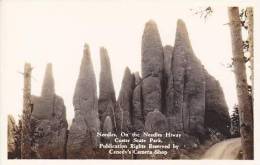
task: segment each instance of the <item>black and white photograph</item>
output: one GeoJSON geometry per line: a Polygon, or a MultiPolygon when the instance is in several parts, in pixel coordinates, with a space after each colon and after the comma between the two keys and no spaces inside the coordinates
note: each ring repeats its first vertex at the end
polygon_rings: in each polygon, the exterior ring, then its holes
{"type": "Polygon", "coordinates": [[[203,162],[207,160],[238,160],[253,163],[259,158],[259,151],[256,147],[260,140],[258,135],[259,113],[256,107],[257,99],[257,59],[257,16],[256,1],[218,1],[138,0],[0,0],[0,68],[1,160],[0,164],[27,164],[27,161],[46,161],[55,159],[57,164],[68,161],[80,160],[84,164],[91,160],[126,160],[165,160],[169,161],[180,160],[199,160],[203,162]]]}

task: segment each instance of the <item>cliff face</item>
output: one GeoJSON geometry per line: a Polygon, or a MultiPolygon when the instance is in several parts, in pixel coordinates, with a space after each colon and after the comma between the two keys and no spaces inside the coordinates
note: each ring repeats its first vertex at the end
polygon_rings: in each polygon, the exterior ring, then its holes
{"type": "Polygon", "coordinates": [[[98,115],[98,104],[96,86],[96,81],[88,45],[85,45],[84,52],[80,68],[79,76],[77,81],[74,95],[73,99],[73,103],[75,112],[75,116],[69,131],[67,146],[67,158],[90,158],[95,156],[94,148],[96,148],[99,142],[99,138],[96,135],[99,130],[100,132],[100,123],[98,115]]]}
{"type": "Polygon", "coordinates": [[[46,158],[51,159],[55,158],[59,159],[60,158],[65,158],[66,152],[65,148],[66,146],[66,134],[68,125],[66,119],[66,109],[64,104],[63,99],[55,94],[54,85],[54,81],[52,73],[52,65],[48,64],[46,69],[45,76],[42,88],[42,94],[40,97],[32,96],[33,110],[31,118],[32,134],[32,147],[33,153],[32,158],[46,158]]]}

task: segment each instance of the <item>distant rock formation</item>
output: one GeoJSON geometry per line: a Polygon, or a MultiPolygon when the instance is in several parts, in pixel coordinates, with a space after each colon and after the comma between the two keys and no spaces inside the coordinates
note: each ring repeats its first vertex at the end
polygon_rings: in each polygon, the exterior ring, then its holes
{"type": "Polygon", "coordinates": [[[114,130],[115,122],[114,123],[115,117],[114,113],[115,114],[114,110],[116,101],[115,92],[112,78],[111,67],[109,57],[106,49],[102,47],[101,49],[100,47],[100,54],[101,68],[99,84],[99,91],[98,106],[100,121],[101,128],[105,127],[104,126],[104,122],[107,116],[111,116],[110,117],[112,124],[112,131],[114,130]]]}
{"type": "Polygon", "coordinates": [[[71,125],[68,137],[67,146],[67,158],[71,158],[73,159],[80,158],[84,159],[85,158],[94,158],[95,154],[95,149],[99,143],[99,138],[96,136],[98,131],[100,130],[100,123],[98,115],[98,106],[96,81],[90,54],[89,46],[85,45],[83,58],[81,63],[79,76],[77,82],[73,99],[73,103],[75,111],[75,116],[71,125]]]}
{"type": "Polygon", "coordinates": [[[55,94],[54,85],[54,81],[52,73],[52,65],[48,63],[46,70],[42,88],[42,94],[40,97],[32,96],[33,110],[31,118],[32,136],[32,142],[33,158],[44,159],[55,159],[53,158],[60,159],[65,158],[66,152],[65,147],[66,149],[66,134],[68,125],[66,118],[66,109],[64,104],[63,99],[55,94]]]}
{"type": "Polygon", "coordinates": [[[162,97],[162,89],[161,89],[163,69],[163,48],[160,37],[157,27],[156,23],[154,21],[150,21],[146,23],[144,31],[142,38],[142,46],[141,50],[142,64],[141,62],[142,70],[142,75],[143,81],[142,86],[143,108],[144,116],[145,116],[150,112],[154,111],[155,109],[159,109],[159,111],[161,111],[162,101],[161,103],[162,97]]]}
{"type": "Polygon", "coordinates": [[[47,64],[47,67],[45,72],[45,76],[43,82],[41,94],[42,97],[51,97],[55,95],[55,88],[53,75],[52,70],[52,64],[48,63],[50,64],[47,64]]]}

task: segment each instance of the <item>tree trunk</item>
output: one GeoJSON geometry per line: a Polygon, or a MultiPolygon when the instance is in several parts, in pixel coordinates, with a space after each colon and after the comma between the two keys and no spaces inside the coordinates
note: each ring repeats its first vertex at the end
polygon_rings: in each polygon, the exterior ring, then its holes
{"type": "Polygon", "coordinates": [[[252,85],[252,98],[253,100],[254,84],[254,50],[253,33],[253,28],[254,24],[253,19],[253,8],[251,7],[247,7],[246,10],[247,21],[248,27],[248,34],[249,50],[248,49],[250,56],[249,55],[250,60],[250,65],[251,73],[250,78],[252,85]]]}
{"type": "Polygon", "coordinates": [[[233,60],[234,70],[236,81],[236,86],[238,99],[238,103],[240,120],[240,128],[242,148],[243,155],[243,159],[253,159],[253,123],[252,102],[250,101],[247,81],[246,72],[243,49],[243,44],[241,30],[241,24],[239,15],[239,11],[238,7],[229,7],[228,10],[230,25],[231,36],[232,46],[233,60]]]}
{"type": "Polygon", "coordinates": [[[26,63],[24,67],[24,81],[23,100],[23,105],[22,124],[22,128],[21,147],[21,158],[24,159],[30,159],[31,157],[31,132],[30,119],[32,110],[31,101],[31,71],[32,69],[30,64],[26,63]]]}

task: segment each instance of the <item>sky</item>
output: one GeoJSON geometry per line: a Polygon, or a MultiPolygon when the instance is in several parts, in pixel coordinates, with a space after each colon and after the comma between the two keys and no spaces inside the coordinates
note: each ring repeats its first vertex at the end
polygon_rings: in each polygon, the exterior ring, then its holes
{"type": "Polygon", "coordinates": [[[23,76],[18,72],[23,72],[23,67],[25,62],[30,62],[33,68],[32,91],[32,95],[40,95],[46,64],[50,62],[53,64],[53,72],[55,80],[55,84],[56,94],[63,97],[65,103],[67,115],[67,119],[70,120],[74,117],[74,109],[72,103],[72,99],[83,53],[83,47],[85,42],[89,45],[96,75],[97,85],[99,80],[100,65],[99,56],[99,48],[103,46],[107,48],[111,63],[112,75],[117,96],[120,89],[123,73],[126,66],[133,72],[141,70],[141,40],[145,23],[152,18],[157,24],[163,45],[174,45],[176,27],[177,19],[182,19],[186,24],[189,34],[192,46],[196,56],[200,59],[206,70],[218,80],[223,89],[228,106],[231,112],[234,105],[237,101],[235,86],[234,74],[231,69],[224,66],[230,64],[232,55],[230,33],[228,24],[227,6],[213,6],[213,13],[206,21],[198,15],[196,15],[190,9],[198,9],[200,6],[172,3],[175,1],[165,1],[162,3],[159,1],[118,1],[114,0],[104,1],[89,1],[4,1],[1,5],[0,39],[1,51],[1,76],[2,80],[1,93],[2,108],[4,114],[12,114],[17,118],[22,111],[22,102],[23,76]]]}

